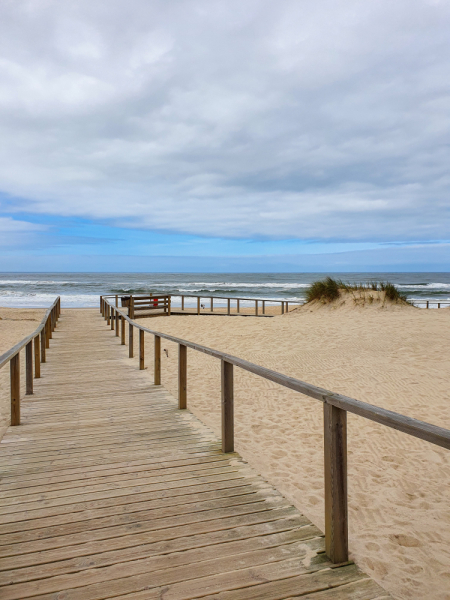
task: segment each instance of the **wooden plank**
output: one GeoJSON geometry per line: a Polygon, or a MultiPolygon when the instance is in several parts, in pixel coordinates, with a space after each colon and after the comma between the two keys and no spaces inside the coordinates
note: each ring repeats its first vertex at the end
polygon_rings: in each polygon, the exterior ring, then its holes
{"type": "Polygon", "coordinates": [[[50,316],[50,312],[48,318],[47,316],[46,327],[46,348],[49,348],[50,346],[50,339],[52,339],[51,323],[50,316]]]}
{"type": "Polygon", "coordinates": [[[33,395],[33,341],[30,340],[25,346],[26,362],[26,395],[33,395]]]}
{"type": "Polygon", "coordinates": [[[325,488],[325,527],[326,553],[334,563],[344,562],[348,560],[348,519],[347,496],[347,425],[346,412],[336,407],[324,404],[324,456],[325,488]]]}
{"type": "Polygon", "coordinates": [[[185,345],[179,344],[178,372],[178,408],[182,410],[187,408],[187,350],[185,345]]]}
{"type": "Polygon", "coordinates": [[[122,315],[120,320],[121,322],[121,345],[125,345],[125,320],[122,315]]]}
{"type": "Polygon", "coordinates": [[[186,552],[181,556],[157,556],[135,563],[126,563],[105,569],[100,573],[93,571],[84,574],[82,580],[77,576],[48,579],[10,586],[5,592],[4,600],[16,600],[40,594],[50,594],[63,589],[71,589],[72,600],[99,600],[107,595],[130,593],[178,583],[184,584],[192,579],[199,580],[204,576],[211,578],[215,575],[235,571],[237,560],[241,571],[255,567],[260,568],[280,562],[283,566],[295,556],[299,556],[297,573],[324,569],[325,559],[316,553],[321,547],[321,539],[304,544],[301,551],[293,544],[275,545],[268,548],[257,548],[247,551],[247,547],[252,545],[244,542],[236,543],[228,548],[226,544],[212,550],[208,548],[186,552]],[[302,562],[309,551],[311,555],[309,567],[305,567],[302,562]]]}
{"type": "Polygon", "coordinates": [[[34,339],[34,356],[35,374],[35,378],[40,378],[40,340],[39,335],[36,335],[34,339]]]}
{"type": "MultiPolygon", "coordinates": [[[[230,529],[200,533],[188,536],[175,537],[167,540],[145,543],[139,546],[118,550],[112,550],[89,556],[89,562],[92,569],[103,568],[120,563],[145,559],[149,557],[176,552],[181,554],[189,550],[242,540],[255,540],[261,544],[268,536],[284,534],[286,541],[290,540],[299,542],[305,539],[317,538],[314,526],[308,526],[293,528],[291,520],[282,519],[271,522],[240,526],[230,529]]],[[[45,576],[42,571],[42,565],[26,567],[19,570],[6,570],[0,573],[0,585],[9,585],[10,583],[55,576],[84,571],[83,559],[75,558],[45,564],[45,576]]]]}
{"type": "Polygon", "coordinates": [[[222,451],[225,453],[234,452],[234,394],[233,371],[233,365],[222,360],[221,365],[221,399],[222,421],[222,451]]]}
{"type": "Polygon", "coordinates": [[[143,371],[145,367],[144,362],[144,353],[145,349],[144,342],[144,332],[141,328],[139,331],[139,369],[143,371]]]}
{"type": "Polygon", "coordinates": [[[134,329],[132,324],[130,322],[129,325],[129,358],[133,358],[134,356],[134,346],[133,333],[134,329]]]}
{"type": "Polygon", "coordinates": [[[154,337],[154,385],[161,385],[161,340],[160,336],[156,335],[154,337]]]}
{"type": "Polygon", "coordinates": [[[329,589],[324,591],[314,592],[310,594],[299,596],[290,596],[287,600],[361,600],[387,600],[390,598],[382,588],[371,579],[359,579],[358,581],[329,589]]]}
{"type": "Polygon", "coordinates": [[[46,341],[45,328],[43,328],[40,335],[41,356],[41,362],[44,363],[46,362],[46,341]]]}
{"type": "Polygon", "coordinates": [[[10,388],[11,410],[11,426],[16,426],[20,425],[20,414],[21,416],[20,405],[20,354],[15,354],[10,361],[10,388]]]}

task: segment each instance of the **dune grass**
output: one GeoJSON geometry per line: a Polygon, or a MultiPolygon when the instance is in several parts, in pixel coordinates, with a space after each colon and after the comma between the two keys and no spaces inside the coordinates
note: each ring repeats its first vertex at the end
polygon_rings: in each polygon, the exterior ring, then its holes
{"type": "Polygon", "coordinates": [[[336,299],[340,296],[339,284],[340,282],[335,280],[330,277],[326,277],[325,279],[313,282],[306,292],[306,298],[307,302],[311,302],[313,300],[332,301],[336,299]]]}
{"type": "MultiPolygon", "coordinates": [[[[395,285],[389,282],[370,282],[366,284],[354,284],[346,283],[340,280],[336,280],[330,277],[326,277],[325,279],[313,282],[306,291],[306,301],[310,302],[314,300],[318,300],[324,302],[331,302],[340,297],[342,291],[349,292],[362,291],[360,292],[373,291],[381,291],[385,292],[385,298],[393,302],[403,302],[408,303],[406,295],[401,293],[395,285]]],[[[373,302],[373,296],[371,296],[372,301],[373,302]]]]}

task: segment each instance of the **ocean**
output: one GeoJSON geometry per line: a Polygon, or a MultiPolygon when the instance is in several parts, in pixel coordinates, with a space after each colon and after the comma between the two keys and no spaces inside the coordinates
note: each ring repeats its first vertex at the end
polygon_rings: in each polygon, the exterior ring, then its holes
{"type": "MultiPolygon", "coordinates": [[[[181,294],[187,294],[265,299],[270,305],[270,300],[284,300],[294,303],[304,303],[306,288],[314,281],[328,275],[323,273],[268,273],[264,274],[196,273],[55,273],[0,273],[0,306],[17,307],[48,307],[56,296],[60,294],[62,307],[97,307],[99,294],[141,294],[149,292],[170,294],[176,297],[181,294]]],[[[436,302],[450,302],[450,273],[331,273],[332,277],[351,283],[365,283],[373,281],[391,281],[418,306],[425,306],[427,301],[436,302]]],[[[185,304],[194,306],[195,300],[185,304]]],[[[222,303],[216,302],[217,307],[222,303]]]]}

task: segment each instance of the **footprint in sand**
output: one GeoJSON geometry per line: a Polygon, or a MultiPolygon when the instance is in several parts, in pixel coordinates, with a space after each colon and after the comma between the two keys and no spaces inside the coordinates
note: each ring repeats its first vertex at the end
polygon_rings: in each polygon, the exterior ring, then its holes
{"type": "Polygon", "coordinates": [[[395,534],[390,536],[389,536],[391,540],[396,541],[400,546],[409,547],[417,547],[421,545],[419,541],[420,540],[418,540],[412,536],[404,534],[395,534]]]}

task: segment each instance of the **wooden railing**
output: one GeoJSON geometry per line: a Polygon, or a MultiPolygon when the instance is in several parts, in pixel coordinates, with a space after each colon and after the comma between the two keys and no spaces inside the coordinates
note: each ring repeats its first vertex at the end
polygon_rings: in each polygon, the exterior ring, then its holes
{"type": "MultiPolygon", "coordinates": [[[[348,561],[347,459],[347,412],[352,413],[450,450],[450,430],[446,429],[390,411],[307,383],[242,359],[189,341],[143,327],[124,315],[104,297],[100,297],[100,311],[103,317],[112,324],[121,321],[122,331],[122,344],[125,344],[125,321],[129,322],[129,356],[133,358],[133,331],[135,327],[139,332],[139,368],[144,370],[144,334],[148,333],[154,336],[154,384],[161,385],[161,338],[178,344],[179,350],[178,373],[178,409],[187,409],[187,347],[221,360],[222,452],[234,452],[234,396],[233,367],[235,366],[320,401],[323,403],[324,425],[325,520],[325,532],[326,554],[335,563],[348,561]]],[[[118,335],[118,325],[116,325],[116,335],[118,335]]]]}
{"type": "Polygon", "coordinates": [[[425,308],[428,309],[431,307],[436,306],[439,310],[442,307],[446,306],[450,306],[450,302],[441,301],[433,300],[422,300],[424,301],[418,300],[413,301],[414,306],[415,306],[420,308],[419,304],[426,304],[425,308]]]}
{"type": "MultiPolygon", "coordinates": [[[[233,297],[211,296],[185,295],[181,295],[181,310],[185,311],[185,298],[192,298],[196,300],[196,310],[197,314],[201,314],[202,304],[202,300],[209,301],[209,308],[210,312],[214,312],[214,300],[226,300],[227,302],[226,309],[229,316],[231,314],[232,302],[235,303],[236,313],[240,315],[241,309],[241,302],[251,302],[254,306],[254,313],[257,317],[260,313],[260,306],[261,308],[261,314],[265,316],[266,303],[279,304],[281,314],[287,313],[289,310],[289,302],[287,301],[272,299],[240,298],[233,297]]],[[[175,310],[175,305],[172,303],[172,310],[175,310]]],[[[205,305],[202,309],[206,309],[205,305]]]]}
{"type": "MultiPolygon", "coordinates": [[[[186,310],[185,303],[186,299],[195,299],[195,305],[193,308],[194,314],[201,314],[202,310],[212,312],[226,308],[226,314],[232,314],[233,304],[235,308],[235,314],[241,314],[242,307],[240,302],[250,302],[254,311],[255,316],[266,315],[266,304],[276,305],[280,304],[280,315],[289,312],[289,301],[274,299],[267,299],[236,297],[210,296],[188,295],[184,294],[170,295],[153,294],[151,293],[144,296],[131,295],[126,297],[130,299],[130,309],[133,307],[137,310],[136,306],[142,306],[141,310],[152,310],[151,302],[159,299],[161,305],[154,307],[160,309],[165,307],[164,313],[172,314],[179,307],[182,311],[186,310]],[[213,303],[216,300],[226,300],[226,307],[219,307],[213,303]],[[180,297],[180,305],[174,303],[173,297],[180,297]],[[203,299],[206,304],[201,304],[203,299]],[[208,302],[209,307],[205,306],[208,302]]],[[[118,306],[119,295],[103,295],[102,298],[115,298],[115,306],[118,306]]],[[[133,318],[131,309],[128,315],[133,318]]],[[[298,301],[293,304],[301,304],[298,301]]]]}
{"type": "Polygon", "coordinates": [[[50,307],[46,312],[38,328],[31,334],[25,338],[4,354],[0,356],[0,369],[9,362],[10,366],[10,386],[11,408],[11,425],[16,426],[20,425],[20,402],[21,398],[20,383],[20,352],[25,346],[25,357],[26,395],[33,395],[33,353],[34,355],[34,378],[40,378],[40,364],[46,362],[46,351],[50,346],[50,341],[60,315],[60,297],[58,296],[50,307]]]}

